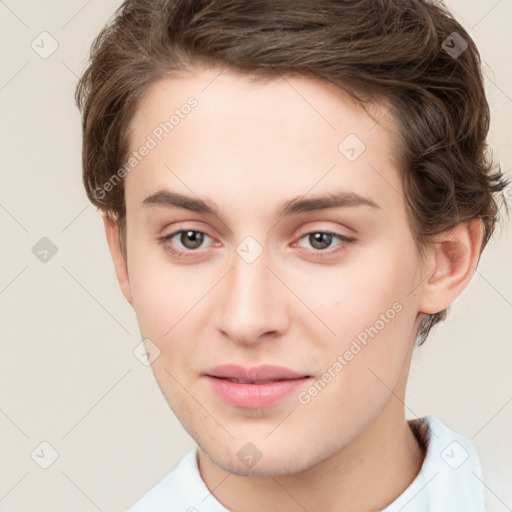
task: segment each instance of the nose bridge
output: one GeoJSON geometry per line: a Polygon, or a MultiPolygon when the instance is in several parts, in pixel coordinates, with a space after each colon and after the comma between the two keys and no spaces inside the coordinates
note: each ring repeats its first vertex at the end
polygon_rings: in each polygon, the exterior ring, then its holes
{"type": "Polygon", "coordinates": [[[267,267],[269,259],[263,247],[251,237],[247,237],[237,246],[232,259],[232,269],[226,277],[224,284],[217,297],[216,311],[217,328],[239,343],[254,343],[264,334],[277,332],[283,328],[286,315],[286,309],[282,301],[282,293],[278,288],[283,285],[279,281],[267,267]]]}

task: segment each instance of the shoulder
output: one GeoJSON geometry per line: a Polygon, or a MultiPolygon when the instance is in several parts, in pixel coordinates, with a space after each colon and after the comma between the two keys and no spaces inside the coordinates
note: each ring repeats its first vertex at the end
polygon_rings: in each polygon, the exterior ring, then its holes
{"type": "Polygon", "coordinates": [[[130,508],[128,512],[167,512],[171,510],[181,510],[185,512],[193,512],[199,510],[207,512],[228,512],[212,495],[202,480],[198,469],[195,450],[186,454],[181,460],[177,467],[161,480],[145,494],[130,508]]]}
{"type": "Polygon", "coordinates": [[[420,442],[426,447],[426,455],[419,474],[401,496],[385,509],[385,512],[394,512],[398,510],[415,512],[437,510],[448,510],[452,512],[485,512],[484,487],[480,462],[476,449],[470,441],[449,428],[435,416],[426,416],[408,422],[411,428],[420,442]]]}

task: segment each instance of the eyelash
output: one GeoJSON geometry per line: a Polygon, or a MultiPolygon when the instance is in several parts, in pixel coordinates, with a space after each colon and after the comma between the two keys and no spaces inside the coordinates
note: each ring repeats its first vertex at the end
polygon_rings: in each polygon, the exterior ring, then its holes
{"type": "MultiPolygon", "coordinates": [[[[311,256],[316,257],[325,258],[333,255],[344,249],[344,245],[355,242],[355,238],[342,235],[339,233],[331,231],[313,231],[307,232],[301,235],[298,241],[293,244],[296,244],[305,237],[309,235],[318,233],[323,234],[330,235],[339,240],[340,242],[341,249],[329,250],[312,249],[311,256]]],[[[159,238],[160,243],[165,246],[165,250],[172,254],[174,256],[182,258],[193,258],[198,256],[195,253],[199,252],[199,249],[195,250],[182,251],[174,248],[174,247],[165,245],[166,243],[177,235],[186,232],[191,231],[195,233],[199,233],[210,237],[206,233],[199,230],[183,228],[159,238]]]]}

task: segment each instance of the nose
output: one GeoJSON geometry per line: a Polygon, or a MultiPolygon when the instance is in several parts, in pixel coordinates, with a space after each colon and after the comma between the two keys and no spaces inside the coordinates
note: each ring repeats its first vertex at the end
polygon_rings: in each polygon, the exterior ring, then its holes
{"type": "Polygon", "coordinates": [[[270,337],[278,337],[288,328],[289,318],[287,305],[286,288],[276,276],[276,271],[268,267],[268,260],[265,251],[255,260],[251,262],[245,259],[235,252],[232,267],[227,276],[222,281],[221,286],[216,287],[214,322],[217,330],[237,343],[247,345],[252,345],[270,337]]]}

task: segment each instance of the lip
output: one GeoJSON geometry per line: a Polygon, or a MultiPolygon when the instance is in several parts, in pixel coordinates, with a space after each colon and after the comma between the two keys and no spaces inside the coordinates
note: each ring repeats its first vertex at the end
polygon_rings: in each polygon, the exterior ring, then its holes
{"type": "Polygon", "coordinates": [[[269,407],[283,400],[313,377],[282,367],[270,365],[262,365],[257,367],[247,368],[237,365],[222,365],[212,368],[203,374],[209,383],[213,391],[225,402],[232,406],[250,409],[255,409],[269,407]],[[228,379],[238,379],[244,381],[252,381],[252,383],[234,382],[228,379]]]}
{"type": "Polygon", "coordinates": [[[204,375],[229,379],[230,378],[254,381],[273,380],[288,380],[301,378],[311,376],[305,373],[300,373],[284,367],[276,366],[267,364],[249,368],[234,364],[228,364],[214,367],[204,372],[204,375]]]}

